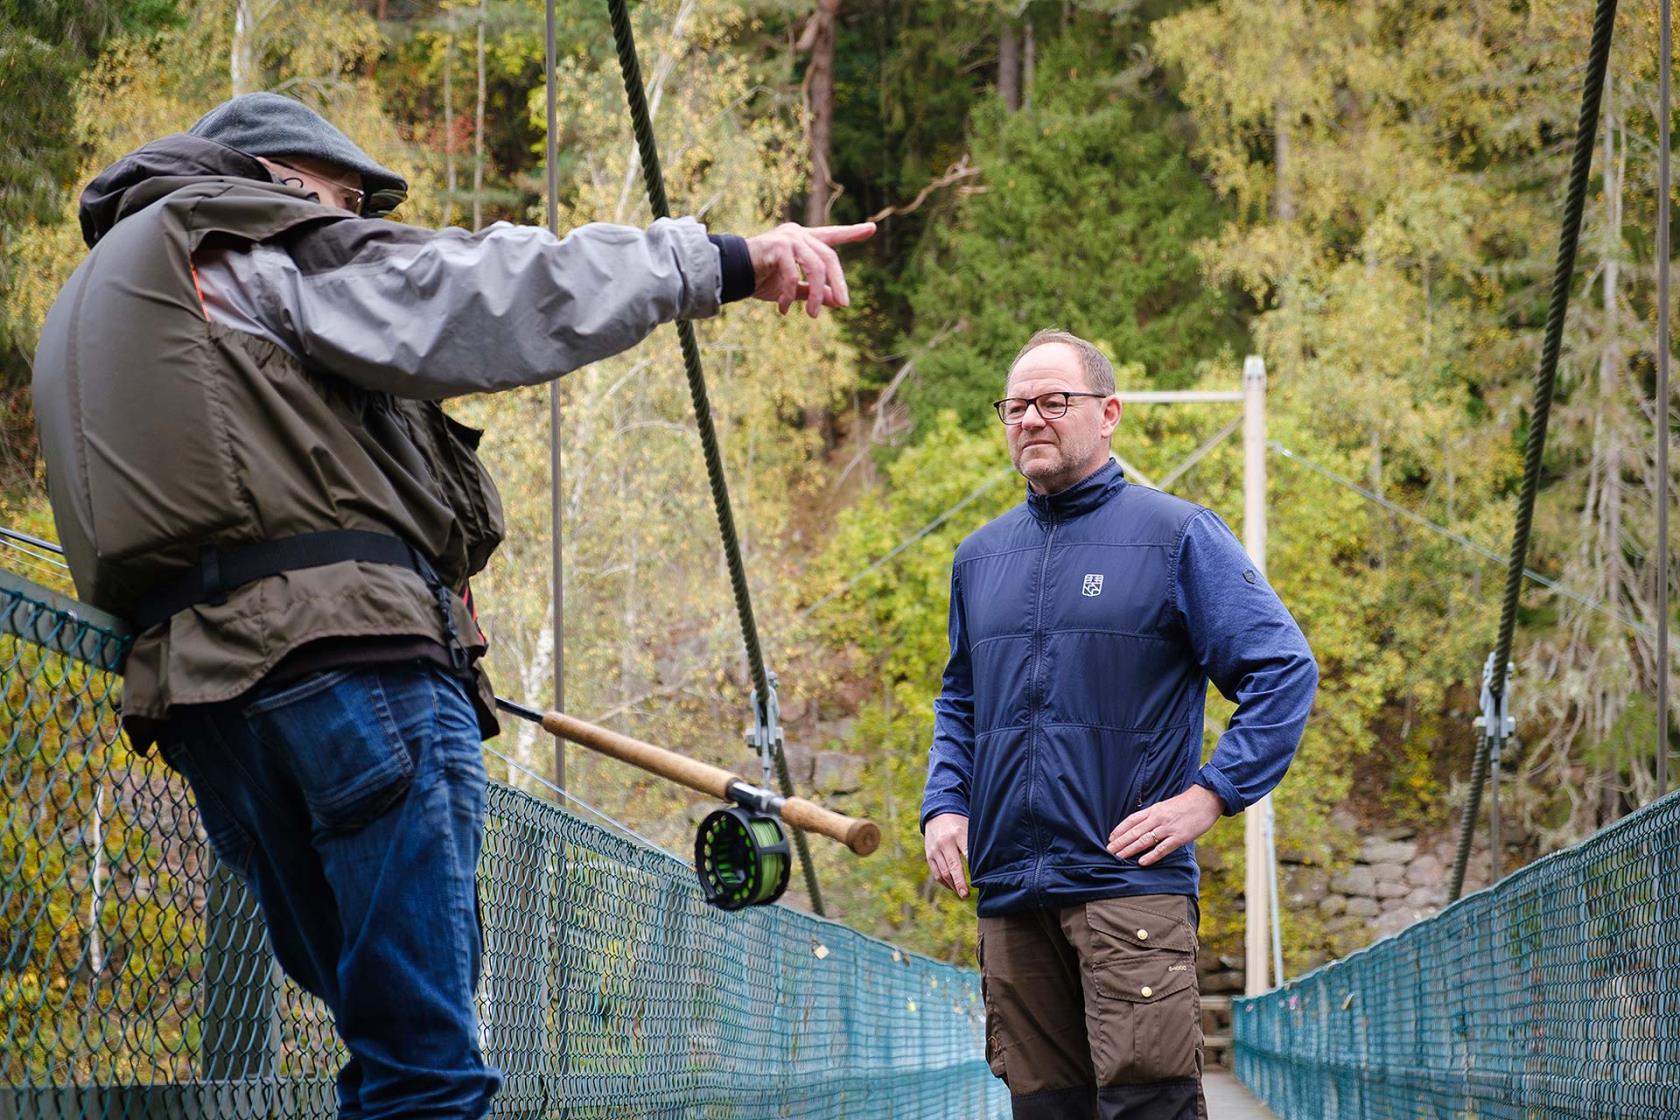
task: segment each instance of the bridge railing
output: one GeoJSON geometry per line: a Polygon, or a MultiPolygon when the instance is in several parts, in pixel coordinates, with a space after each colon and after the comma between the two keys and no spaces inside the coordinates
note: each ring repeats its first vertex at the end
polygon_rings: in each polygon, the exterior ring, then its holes
{"type": "Polygon", "coordinates": [[[1680,1117],[1680,793],[1638,811],[1573,848],[1554,853],[1413,927],[1256,998],[1238,1001],[1233,1019],[1237,1074],[1285,1120],[1376,1120],[1460,1117],[1495,1118],[1614,1117],[1633,1120],[1680,1117]]]}
{"type": "MultiPolygon", "coordinates": [[[[725,914],[706,906],[687,866],[520,791],[492,784],[479,882],[486,947],[479,1005],[484,1050],[507,1077],[493,1115],[592,1117],[974,1117],[1002,1115],[1008,1100],[982,1060],[984,1017],[976,973],[915,956],[836,924],[778,906],[725,914]]],[[[117,730],[115,707],[125,640],[117,626],[69,600],[0,571],[0,1039],[0,1117],[333,1117],[333,1076],[344,1057],[323,1006],[284,979],[272,961],[251,897],[207,848],[187,788],[157,759],[133,753],[117,730]]]]}

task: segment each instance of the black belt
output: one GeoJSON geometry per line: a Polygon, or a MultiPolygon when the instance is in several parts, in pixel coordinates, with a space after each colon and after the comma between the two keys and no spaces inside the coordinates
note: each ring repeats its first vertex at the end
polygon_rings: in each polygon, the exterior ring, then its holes
{"type": "Polygon", "coordinates": [[[316,532],[222,548],[203,548],[196,566],[155,586],[141,598],[133,612],[136,629],[142,632],[193,606],[223,603],[228,592],[257,580],[287,572],[349,561],[376,563],[405,568],[419,574],[431,588],[442,617],[451,664],[457,671],[467,670],[470,659],[457,634],[451,600],[454,594],[445,586],[425,556],[398,536],[377,532],[345,529],[316,532]]]}

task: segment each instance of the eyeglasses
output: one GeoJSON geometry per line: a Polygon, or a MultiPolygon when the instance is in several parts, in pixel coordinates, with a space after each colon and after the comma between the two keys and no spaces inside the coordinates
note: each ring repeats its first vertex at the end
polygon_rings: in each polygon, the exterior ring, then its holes
{"type": "MultiPolygon", "coordinates": [[[[289,170],[311,175],[338,188],[349,196],[349,204],[346,208],[359,215],[363,213],[364,203],[367,198],[367,191],[354,187],[316,172],[305,172],[301,169],[269,156],[269,162],[289,170]]],[[[284,178],[279,181],[284,185],[301,188],[305,186],[303,179],[284,178]]]]}
{"type": "Polygon", "coordinates": [[[1070,398],[1079,397],[1106,398],[1109,394],[1086,392],[1071,392],[1059,391],[1039,395],[1035,398],[1005,398],[992,403],[1001,422],[1009,426],[1017,425],[1023,421],[1029,407],[1036,408],[1041,418],[1048,420],[1058,419],[1065,415],[1070,405],[1070,398]]]}

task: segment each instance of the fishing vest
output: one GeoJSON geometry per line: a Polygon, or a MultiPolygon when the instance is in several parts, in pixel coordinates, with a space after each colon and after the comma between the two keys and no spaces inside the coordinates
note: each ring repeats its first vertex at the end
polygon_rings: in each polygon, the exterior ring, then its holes
{"type": "Polygon", "coordinates": [[[504,534],[500,498],[475,452],[480,433],[448,417],[438,403],[369,391],[299,359],[268,340],[210,322],[196,284],[192,254],[208,244],[224,249],[303,236],[325,223],[365,220],[312,203],[290,189],[243,178],[189,176],[148,178],[122,197],[122,215],[77,268],[47,315],[35,361],[34,402],[52,505],[78,595],[98,608],[133,619],[148,601],[217,554],[260,551],[261,544],[348,529],[398,538],[423,560],[417,567],[353,559],[296,568],[218,589],[210,599],[187,606],[136,636],[125,668],[124,719],[163,720],[172,706],[227,701],[247,691],[292,651],[323,638],[423,636],[450,645],[452,629],[476,679],[481,724],[487,736],[495,731],[493,692],[478,663],[486,644],[459,592],[484,565],[504,534]]]}

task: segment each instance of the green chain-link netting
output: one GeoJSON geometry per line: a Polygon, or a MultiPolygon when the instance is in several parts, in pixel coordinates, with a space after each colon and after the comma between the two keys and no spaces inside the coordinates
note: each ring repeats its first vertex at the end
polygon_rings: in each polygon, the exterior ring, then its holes
{"type": "Polygon", "coordinates": [[[1237,1073],[1286,1120],[1467,1117],[1494,1118],[1615,1117],[1666,1120],[1680,1117],[1680,793],[1645,808],[1574,848],[1548,856],[1426,921],[1261,997],[1239,1001],[1233,1022],[1237,1073]]]}
{"type": "MultiPolygon", "coordinates": [[[[584,822],[545,800],[493,783],[480,873],[486,949],[479,1007],[485,1050],[507,1076],[493,1115],[545,1117],[979,1117],[1004,1114],[1008,1100],[981,1057],[984,1016],[975,973],[913,956],[840,926],[777,906],[725,915],[704,905],[691,870],[674,859],[584,822]]],[[[332,1075],[344,1057],[322,1005],[284,980],[272,962],[250,895],[210,855],[185,788],[161,762],[132,753],[117,732],[113,708],[124,641],[68,602],[0,571],[0,814],[0,1117],[332,1117],[332,1075]]]]}

